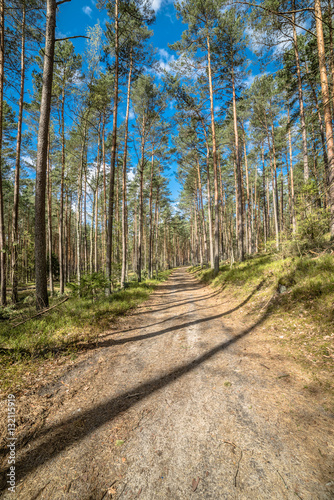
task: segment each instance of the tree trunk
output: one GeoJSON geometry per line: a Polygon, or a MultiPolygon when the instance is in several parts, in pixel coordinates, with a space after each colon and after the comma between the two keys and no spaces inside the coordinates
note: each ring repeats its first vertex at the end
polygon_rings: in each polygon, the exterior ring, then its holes
{"type": "Polygon", "coordinates": [[[271,126],[272,145],[272,149],[271,151],[270,136],[269,131],[266,123],[267,134],[268,140],[268,144],[270,159],[271,175],[272,179],[273,201],[273,206],[274,218],[276,241],[276,247],[279,251],[279,228],[278,205],[277,180],[276,155],[273,120],[271,126]]]}
{"type": "Polygon", "coordinates": [[[255,168],[255,172],[254,189],[254,205],[255,219],[254,223],[255,231],[255,253],[259,252],[258,251],[258,220],[257,201],[257,172],[258,174],[257,168],[255,168]]]}
{"type": "Polygon", "coordinates": [[[12,301],[17,304],[18,300],[18,250],[18,220],[19,198],[20,165],[21,149],[22,125],[23,112],[24,94],[25,72],[25,33],[26,15],[25,2],[23,2],[22,9],[22,24],[21,47],[21,75],[20,90],[19,107],[18,124],[16,150],[15,173],[14,193],[14,197],[12,217],[12,260],[11,264],[12,278],[12,301]]]}
{"type": "Polygon", "coordinates": [[[66,189],[65,198],[65,215],[64,234],[64,285],[67,283],[68,279],[68,188],[66,189]]]}
{"type": "MultiPolygon", "coordinates": [[[[210,152],[209,143],[205,127],[204,120],[202,120],[202,125],[205,138],[206,146],[206,161],[207,183],[207,189],[208,211],[209,238],[210,263],[212,269],[214,269],[214,246],[212,218],[211,192],[210,168],[210,152]]],[[[199,169],[199,163],[198,166],[199,169]]]]}
{"type": "Polygon", "coordinates": [[[87,229],[87,166],[85,162],[84,175],[85,180],[84,183],[84,272],[87,273],[88,267],[88,250],[87,229]]]}
{"type": "MultiPolygon", "coordinates": [[[[159,266],[158,257],[158,246],[159,226],[159,183],[157,186],[156,196],[155,207],[155,247],[156,245],[155,252],[155,257],[154,261],[155,267],[156,277],[158,277],[158,270],[159,266]]],[[[159,168],[159,177],[160,175],[160,166],[159,168]]]]}
{"type": "Polygon", "coordinates": [[[128,124],[129,118],[130,98],[131,88],[132,66],[133,65],[132,58],[132,51],[130,54],[130,65],[128,77],[127,96],[127,102],[125,124],[124,152],[123,161],[123,178],[122,201],[122,260],[121,281],[121,285],[123,288],[126,281],[127,259],[127,195],[126,189],[127,175],[127,164],[128,124]]]}
{"type": "Polygon", "coordinates": [[[52,169],[50,155],[50,142],[49,140],[48,154],[48,158],[47,181],[47,187],[48,209],[48,243],[49,265],[49,282],[50,296],[53,297],[54,293],[53,273],[52,264],[52,186],[51,171],[52,169]]]}
{"type": "Polygon", "coordinates": [[[38,310],[48,306],[47,280],[46,255],[45,205],[46,183],[47,157],[50,112],[53,72],[55,38],[56,12],[57,6],[55,0],[47,0],[47,12],[44,61],[42,91],[38,136],[36,171],[35,213],[35,262],[36,284],[36,306],[38,310]]]}
{"type": "MultiPolygon", "coordinates": [[[[300,114],[302,133],[303,154],[304,174],[304,182],[306,183],[309,178],[308,156],[307,149],[307,140],[304,109],[303,98],[302,84],[298,46],[297,34],[295,24],[295,15],[293,12],[292,17],[293,38],[294,42],[294,49],[296,61],[297,74],[298,90],[299,104],[300,110],[300,114]]],[[[293,10],[295,7],[295,1],[293,0],[292,4],[293,10]]]]}
{"type": "Polygon", "coordinates": [[[236,172],[237,176],[238,194],[237,204],[238,206],[238,232],[237,237],[238,241],[239,255],[240,260],[243,261],[245,256],[244,239],[243,214],[242,189],[243,180],[242,177],[240,156],[239,149],[239,142],[237,120],[236,97],[233,62],[232,65],[232,70],[231,74],[232,78],[232,86],[233,108],[233,121],[234,125],[235,147],[236,172]]]}
{"type": "Polygon", "coordinates": [[[199,194],[199,199],[200,207],[202,215],[203,235],[204,241],[204,260],[206,264],[208,261],[208,255],[207,236],[206,225],[204,208],[203,203],[203,199],[202,186],[200,168],[198,157],[198,155],[196,155],[196,162],[198,178],[199,194]]]}
{"type": "Polygon", "coordinates": [[[134,204],[134,214],[133,219],[134,217],[133,226],[134,230],[133,231],[133,271],[137,272],[138,260],[138,244],[137,231],[138,233],[137,226],[137,199],[135,199],[134,204]]]}
{"type": "Polygon", "coordinates": [[[327,21],[328,25],[329,41],[330,66],[331,74],[331,89],[332,109],[332,113],[333,115],[334,107],[333,109],[334,103],[334,56],[333,35],[332,14],[332,9],[331,0],[328,0],[328,12],[327,21]]]}
{"type": "Polygon", "coordinates": [[[245,211],[246,215],[247,226],[248,244],[248,248],[247,250],[250,255],[252,252],[252,235],[250,211],[250,194],[249,183],[248,162],[247,154],[246,141],[246,136],[245,131],[243,125],[242,126],[242,127],[244,139],[243,144],[244,142],[244,152],[245,164],[246,180],[246,184],[247,206],[247,211],[245,211]]]}
{"type": "Polygon", "coordinates": [[[209,86],[210,100],[211,126],[212,136],[213,167],[214,179],[214,211],[215,215],[214,236],[214,248],[213,263],[214,275],[217,275],[219,271],[219,204],[218,183],[217,160],[216,140],[215,123],[214,109],[213,92],[212,77],[211,60],[210,38],[207,35],[208,67],[209,86]]]}
{"type": "MultiPolygon", "coordinates": [[[[107,229],[107,209],[106,186],[106,170],[105,147],[105,131],[106,121],[105,110],[103,114],[102,129],[102,154],[103,176],[103,214],[102,221],[103,219],[102,235],[106,235],[107,229]]],[[[102,236],[102,257],[103,255],[102,262],[102,269],[106,269],[106,238],[102,236]]]]}
{"type": "Polygon", "coordinates": [[[100,164],[101,160],[100,155],[100,143],[101,139],[100,132],[100,124],[99,122],[98,130],[98,134],[97,157],[97,161],[96,184],[96,193],[95,197],[96,201],[95,208],[95,227],[94,248],[94,272],[98,272],[98,210],[99,190],[100,164]]]}
{"type": "Polygon", "coordinates": [[[315,0],[314,4],[315,12],[316,26],[318,50],[319,64],[322,98],[324,109],[325,128],[326,134],[328,158],[329,182],[329,200],[331,211],[330,232],[332,240],[334,237],[334,145],[332,121],[328,83],[326,64],[324,39],[322,21],[322,14],[320,0],[315,0]]]}
{"type": "Polygon", "coordinates": [[[64,295],[65,280],[64,257],[64,226],[63,219],[64,213],[64,187],[65,165],[65,119],[64,115],[65,111],[65,83],[63,80],[63,85],[61,105],[61,139],[62,143],[61,164],[61,173],[60,196],[59,223],[59,256],[60,278],[60,295],[64,295]]]}
{"type": "Polygon", "coordinates": [[[153,216],[152,212],[153,208],[153,186],[154,164],[154,145],[153,143],[152,148],[151,169],[150,182],[149,205],[149,252],[148,271],[148,275],[150,279],[152,278],[153,274],[152,264],[153,244],[153,216]]]}
{"type": "Polygon", "coordinates": [[[119,0],[115,0],[115,73],[114,96],[113,121],[112,142],[111,155],[110,174],[109,197],[108,222],[107,235],[106,273],[106,275],[109,282],[108,286],[105,291],[106,295],[110,295],[111,291],[111,275],[112,253],[113,223],[114,192],[114,182],[116,158],[117,138],[117,117],[118,107],[119,63],[119,24],[118,12],[119,0]]]}
{"type": "Polygon", "coordinates": [[[146,130],[145,119],[145,115],[143,115],[142,131],[141,146],[141,160],[140,164],[141,166],[140,170],[139,197],[139,221],[138,226],[139,224],[138,237],[138,253],[137,268],[138,282],[141,282],[142,258],[143,234],[143,180],[144,174],[145,152],[145,136],[146,130]]]}
{"type": "Polygon", "coordinates": [[[81,149],[81,155],[79,171],[78,173],[77,210],[76,230],[77,236],[77,249],[76,247],[77,255],[77,283],[80,287],[81,279],[81,248],[82,226],[82,214],[81,210],[82,198],[82,183],[84,164],[85,160],[86,142],[86,135],[87,123],[85,119],[85,121],[81,149]]]}
{"type": "Polygon", "coordinates": [[[328,190],[328,159],[326,147],[326,142],[321,113],[317,95],[314,85],[314,82],[312,77],[309,72],[308,67],[306,62],[305,64],[306,68],[306,72],[309,77],[308,80],[311,88],[314,101],[317,113],[318,120],[322,146],[324,162],[325,173],[326,181],[326,187],[328,190]]]}
{"type": "Polygon", "coordinates": [[[4,80],[4,62],[5,58],[4,37],[4,0],[0,0],[0,270],[1,278],[0,276],[1,284],[1,305],[5,306],[7,302],[6,293],[6,248],[5,235],[4,212],[3,190],[2,181],[2,149],[3,127],[3,102],[4,80]]]}

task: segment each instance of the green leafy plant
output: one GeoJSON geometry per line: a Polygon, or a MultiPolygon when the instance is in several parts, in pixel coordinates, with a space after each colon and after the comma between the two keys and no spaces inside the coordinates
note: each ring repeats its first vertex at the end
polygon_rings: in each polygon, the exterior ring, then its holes
{"type": "Polygon", "coordinates": [[[96,298],[103,293],[105,289],[108,285],[108,281],[102,273],[96,273],[83,275],[80,280],[80,284],[72,283],[68,285],[71,290],[73,295],[78,296],[85,298],[89,298],[93,299],[96,298]]]}

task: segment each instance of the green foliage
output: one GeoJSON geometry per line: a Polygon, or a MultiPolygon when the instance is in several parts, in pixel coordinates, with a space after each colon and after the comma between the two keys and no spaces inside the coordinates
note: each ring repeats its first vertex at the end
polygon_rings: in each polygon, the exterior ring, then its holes
{"type": "Polygon", "coordinates": [[[75,283],[71,283],[68,285],[72,291],[73,295],[85,298],[93,299],[103,294],[108,285],[108,281],[102,273],[95,273],[83,275],[80,280],[80,284],[75,283]]]}
{"type": "Polygon", "coordinates": [[[312,211],[305,214],[301,217],[297,218],[298,222],[297,236],[302,240],[308,240],[309,243],[312,244],[323,241],[325,235],[328,231],[330,216],[329,210],[326,210],[322,208],[313,208],[312,211]]]}
{"type": "Polygon", "coordinates": [[[329,210],[324,209],[318,205],[318,190],[315,181],[310,181],[303,186],[296,208],[297,216],[297,239],[303,242],[307,240],[305,243],[312,244],[323,241],[323,237],[328,231],[330,216],[329,210]]]}

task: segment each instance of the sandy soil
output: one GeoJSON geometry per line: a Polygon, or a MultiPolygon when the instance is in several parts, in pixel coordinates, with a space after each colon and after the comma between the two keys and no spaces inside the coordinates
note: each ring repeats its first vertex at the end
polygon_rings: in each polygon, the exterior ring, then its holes
{"type": "MultiPolygon", "coordinates": [[[[202,499],[334,499],[334,415],[324,409],[319,398],[303,389],[305,381],[298,367],[277,351],[263,328],[261,313],[255,324],[250,324],[244,310],[248,301],[236,301],[227,295],[200,284],[183,269],[178,269],[155,292],[145,304],[118,322],[117,326],[100,337],[99,345],[56,383],[17,401],[18,422],[25,422],[23,432],[18,425],[17,482],[16,498],[27,500],[38,499],[169,499],[173,500],[202,499]]],[[[13,498],[3,480],[1,484],[3,498],[13,498]]],[[[3,465],[7,461],[3,451],[3,465]]]]}

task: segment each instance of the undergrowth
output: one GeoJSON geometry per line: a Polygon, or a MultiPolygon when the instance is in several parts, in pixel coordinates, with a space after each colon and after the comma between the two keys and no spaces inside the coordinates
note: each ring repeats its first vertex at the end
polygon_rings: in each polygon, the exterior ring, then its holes
{"type": "MultiPolygon", "coordinates": [[[[47,359],[57,356],[75,356],[77,351],[97,340],[98,335],[112,325],[113,320],[118,316],[124,315],[128,311],[134,308],[147,299],[158,283],[166,279],[172,271],[171,270],[160,272],[158,278],[144,281],[140,283],[134,282],[129,283],[128,288],[115,292],[109,297],[104,296],[103,291],[96,297],[89,296],[80,298],[74,295],[54,309],[38,317],[33,318],[19,326],[15,327],[20,321],[21,316],[32,316],[34,312],[33,306],[27,299],[23,299],[27,302],[16,311],[14,307],[5,309],[0,324],[0,390],[4,391],[15,388],[17,390],[21,388],[27,373],[32,374],[39,370],[40,365],[47,359]]],[[[59,297],[50,302],[51,306],[59,302],[59,297]]],[[[28,297],[32,296],[33,292],[28,297]]]]}

